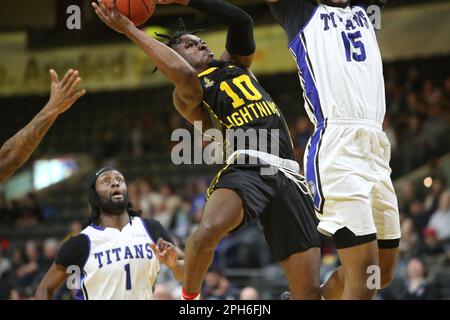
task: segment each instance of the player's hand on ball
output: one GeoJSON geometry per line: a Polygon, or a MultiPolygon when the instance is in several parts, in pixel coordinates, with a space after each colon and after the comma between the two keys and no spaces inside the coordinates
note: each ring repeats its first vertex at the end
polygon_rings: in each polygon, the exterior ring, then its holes
{"type": "Polygon", "coordinates": [[[135,27],[132,21],[118,11],[116,7],[116,1],[112,0],[111,5],[111,9],[108,9],[105,4],[98,0],[98,4],[92,1],[92,7],[94,8],[95,12],[100,19],[107,25],[112,29],[120,33],[124,33],[131,27],[135,27]]]}
{"type": "Polygon", "coordinates": [[[178,255],[176,249],[176,248],[173,244],[163,240],[162,238],[159,238],[156,244],[152,243],[150,245],[153,250],[159,261],[167,266],[167,267],[172,268],[176,266],[177,264],[178,259],[178,255]]]}
{"type": "Polygon", "coordinates": [[[64,112],[72,106],[75,102],[78,99],[86,93],[86,89],[80,90],[77,89],[79,84],[81,83],[81,79],[77,70],[71,69],[67,71],[65,75],[61,81],[59,81],[58,76],[55,70],[51,69],[50,71],[51,79],[51,92],[49,101],[47,105],[48,109],[55,112],[59,114],[64,112]]]}

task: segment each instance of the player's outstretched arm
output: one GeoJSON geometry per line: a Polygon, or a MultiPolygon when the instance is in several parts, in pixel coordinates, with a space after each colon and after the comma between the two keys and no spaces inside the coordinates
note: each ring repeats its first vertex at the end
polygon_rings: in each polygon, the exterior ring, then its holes
{"type": "Polygon", "coordinates": [[[178,3],[192,8],[215,18],[224,24],[228,26],[228,30],[226,44],[226,52],[222,55],[221,60],[226,61],[231,61],[246,68],[250,67],[254,58],[255,44],[253,32],[253,20],[245,11],[231,4],[221,0],[158,0],[158,4],[163,4],[178,3]]]}
{"type": "Polygon", "coordinates": [[[151,247],[160,262],[166,265],[172,272],[174,276],[177,280],[182,281],[184,277],[184,254],[176,246],[169,242],[165,241],[161,238],[159,238],[156,244],[151,243],[151,247]]]}
{"type": "Polygon", "coordinates": [[[147,54],[157,67],[168,79],[174,83],[176,87],[174,101],[178,111],[189,121],[203,120],[204,116],[203,109],[199,107],[203,97],[203,93],[196,70],[189,65],[179,54],[164,44],[154,39],[144,32],[135,27],[132,21],[118,11],[113,0],[111,9],[108,9],[100,0],[98,4],[93,1],[92,5],[98,17],[112,29],[127,36],[131,40],[147,54]]]}
{"type": "Polygon", "coordinates": [[[12,137],[4,143],[0,150],[0,183],[7,179],[19,168],[25,163],[39,144],[43,137],[55,121],[58,116],[72,106],[76,100],[85,94],[86,90],[78,90],[77,88],[81,81],[78,71],[70,69],[65,75],[61,82],[58,79],[58,75],[54,70],[50,70],[51,78],[51,93],[49,101],[46,105],[35,117],[32,121],[12,137]]]}
{"type": "Polygon", "coordinates": [[[35,296],[36,300],[49,300],[53,298],[54,294],[61,286],[67,278],[68,274],[65,267],[58,265],[54,263],[41,281],[37,289],[35,296]]]}

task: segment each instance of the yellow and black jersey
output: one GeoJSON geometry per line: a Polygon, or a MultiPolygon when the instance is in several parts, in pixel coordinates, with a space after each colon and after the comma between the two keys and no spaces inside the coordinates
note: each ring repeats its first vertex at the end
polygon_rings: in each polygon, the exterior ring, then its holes
{"type": "MultiPolygon", "coordinates": [[[[257,143],[250,138],[245,140],[245,149],[257,150],[272,153],[276,152],[279,157],[287,159],[295,160],[295,155],[289,131],[283,116],[271,97],[251,74],[245,68],[229,63],[215,62],[213,66],[199,74],[199,78],[203,91],[203,107],[208,114],[213,127],[221,130],[224,137],[230,137],[225,131],[237,132],[239,128],[249,137],[253,137],[255,132],[258,139],[257,143]]],[[[243,148],[238,142],[227,139],[225,147],[227,148],[226,152],[232,152],[243,148]]]]}

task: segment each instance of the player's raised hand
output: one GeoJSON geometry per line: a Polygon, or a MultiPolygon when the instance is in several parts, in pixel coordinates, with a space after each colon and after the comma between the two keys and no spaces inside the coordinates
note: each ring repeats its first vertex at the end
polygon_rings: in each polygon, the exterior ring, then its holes
{"type": "Polygon", "coordinates": [[[116,4],[116,0],[111,0],[111,9],[108,9],[104,3],[100,0],[98,0],[98,3],[92,2],[92,6],[95,12],[100,19],[107,25],[112,29],[120,33],[125,33],[130,27],[134,27],[133,22],[124,15],[121,14],[117,9],[116,4]]]}
{"type": "Polygon", "coordinates": [[[86,93],[86,89],[79,90],[77,89],[81,81],[78,71],[71,69],[67,71],[65,75],[61,81],[58,80],[58,74],[53,69],[49,70],[51,77],[51,92],[49,101],[46,107],[49,110],[56,112],[58,114],[62,113],[71,107],[75,102],[78,99],[86,93]]]}
{"type": "Polygon", "coordinates": [[[159,238],[156,244],[152,243],[150,245],[152,249],[160,262],[164,264],[168,267],[172,269],[173,268],[177,265],[178,258],[178,254],[177,253],[176,248],[172,243],[165,241],[161,238],[159,238]]]}

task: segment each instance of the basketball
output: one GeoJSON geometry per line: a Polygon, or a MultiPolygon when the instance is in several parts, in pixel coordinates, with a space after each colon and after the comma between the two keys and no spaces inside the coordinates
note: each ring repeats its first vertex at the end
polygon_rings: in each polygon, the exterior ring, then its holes
{"type": "MultiPolygon", "coordinates": [[[[126,16],[137,26],[141,25],[149,19],[152,15],[155,9],[157,1],[155,0],[116,0],[116,7],[119,12],[126,16]]],[[[101,0],[106,6],[107,8],[111,8],[112,4],[112,0],[101,0]]]]}

